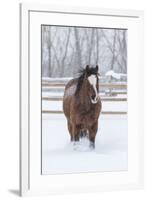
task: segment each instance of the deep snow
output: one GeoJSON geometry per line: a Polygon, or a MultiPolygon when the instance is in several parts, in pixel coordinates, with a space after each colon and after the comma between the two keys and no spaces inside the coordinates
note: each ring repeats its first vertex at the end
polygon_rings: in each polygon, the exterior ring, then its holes
{"type": "Polygon", "coordinates": [[[42,174],[46,175],[47,174],[71,173],[92,172],[115,171],[120,171],[127,170],[128,164],[128,156],[127,158],[128,147],[127,119],[127,115],[115,115],[117,116],[109,115],[102,115],[99,120],[99,128],[96,139],[96,147],[94,151],[91,151],[88,147],[89,145],[88,140],[84,139],[85,140],[80,141],[79,145],[75,145],[70,142],[69,134],[67,128],[66,120],[63,114],[57,114],[51,115],[47,114],[43,114],[42,117],[42,174]]]}

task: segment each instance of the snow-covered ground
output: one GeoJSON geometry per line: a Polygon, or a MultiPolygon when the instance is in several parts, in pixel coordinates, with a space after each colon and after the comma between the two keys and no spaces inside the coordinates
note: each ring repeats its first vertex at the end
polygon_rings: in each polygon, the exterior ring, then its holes
{"type": "Polygon", "coordinates": [[[89,143],[87,139],[84,139],[80,141],[79,145],[76,146],[70,142],[69,134],[67,128],[66,120],[63,114],[43,114],[42,117],[42,174],[54,174],[71,173],[92,172],[115,171],[120,171],[127,170],[128,164],[128,159],[127,155],[128,149],[128,144],[127,121],[127,115],[102,115],[99,120],[99,129],[96,138],[96,146],[95,150],[91,151],[88,147],[89,143]]]}
{"type": "MultiPolygon", "coordinates": [[[[125,111],[126,113],[127,109],[127,102],[107,102],[103,101],[102,104],[102,111],[123,111],[123,112],[125,111]]],[[[43,101],[42,105],[42,109],[45,110],[57,110],[61,111],[63,110],[62,107],[62,101],[43,101]]]]}

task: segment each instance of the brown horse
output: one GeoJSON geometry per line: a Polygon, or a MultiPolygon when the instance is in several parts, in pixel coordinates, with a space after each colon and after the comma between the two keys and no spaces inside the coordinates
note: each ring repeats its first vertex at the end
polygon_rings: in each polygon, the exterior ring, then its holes
{"type": "Polygon", "coordinates": [[[95,148],[95,137],[97,133],[98,127],[98,120],[101,110],[101,101],[98,94],[99,83],[99,79],[98,66],[94,68],[90,67],[87,65],[85,69],[81,70],[79,78],[76,78],[69,81],[66,86],[65,89],[63,101],[63,107],[64,113],[67,119],[68,129],[70,134],[71,140],[77,142],[82,135],[86,135],[88,132],[88,135],[90,143],[90,148],[95,148]]]}

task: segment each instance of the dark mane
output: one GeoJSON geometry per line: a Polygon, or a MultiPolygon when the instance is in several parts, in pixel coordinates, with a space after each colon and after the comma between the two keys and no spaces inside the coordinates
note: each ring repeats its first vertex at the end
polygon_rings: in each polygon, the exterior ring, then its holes
{"type": "Polygon", "coordinates": [[[78,79],[77,86],[75,93],[75,95],[78,94],[78,93],[80,90],[83,83],[84,77],[85,77],[86,69],[81,69],[79,72],[79,77],[76,79],[78,79]]]}
{"type": "Polygon", "coordinates": [[[78,94],[78,93],[80,90],[83,83],[84,79],[86,76],[87,74],[87,77],[93,74],[97,75],[98,72],[97,72],[96,68],[90,67],[89,68],[85,69],[87,68],[83,69],[80,69],[78,73],[79,75],[80,76],[76,79],[78,79],[77,86],[75,93],[75,95],[78,94]]]}

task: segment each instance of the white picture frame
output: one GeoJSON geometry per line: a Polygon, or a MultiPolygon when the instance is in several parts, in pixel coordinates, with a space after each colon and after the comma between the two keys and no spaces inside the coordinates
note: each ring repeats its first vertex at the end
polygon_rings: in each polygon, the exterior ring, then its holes
{"type": "Polygon", "coordinates": [[[143,103],[143,27],[143,11],[102,9],[96,8],[69,7],[63,6],[58,7],[53,5],[31,4],[21,4],[20,7],[20,194],[23,196],[62,193],[70,193],[104,191],[123,189],[136,189],[143,188],[144,170],[143,171],[144,154],[144,143],[143,118],[144,114],[143,103]],[[41,176],[41,139],[40,135],[41,127],[41,102],[41,93],[40,75],[41,71],[40,52],[40,34],[39,29],[40,25],[46,23],[44,24],[65,25],[74,25],[93,26],[117,28],[128,28],[128,53],[128,78],[128,131],[129,135],[128,140],[128,163],[129,163],[127,172],[115,172],[91,173],[75,174],[55,175],[41,176]],[[33,73],[34,67],[36,65],[36,73],[33,73]]]}

